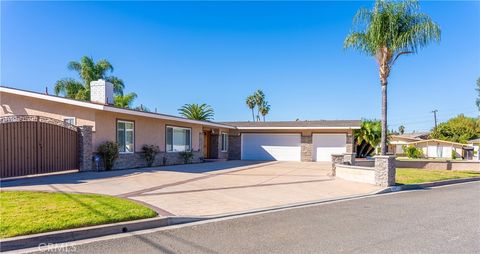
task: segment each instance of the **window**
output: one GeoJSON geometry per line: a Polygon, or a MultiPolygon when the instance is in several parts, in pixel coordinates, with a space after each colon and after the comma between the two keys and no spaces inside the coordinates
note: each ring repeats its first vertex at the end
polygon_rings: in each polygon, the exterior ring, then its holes
{"type": "Polygon", "coordinates": [[[63,120],[64,122],[72,125],[76,125],[76,118],[74,117],[64,117],[63,120]]]}
{"type": "Polygon", "coordinates": [[[191,129],[189,128],[173,127],[167,126],[166,129],[166,151],[169,152],[175,152],[190,151],[191,149],[191,129]]]}
{"type": "Polygon", "coordinates": [[[221,133],[221,151],[225,152],[228,151],[228,134],[226,133],[221,133]]]}
{"type": "Polygon", "coordinates": [[[117,123],[117,142],[119,146],[119,152],[126,153],[133,153],[134,151],[134,123],[135,122],[118,120],[117,123]]]}

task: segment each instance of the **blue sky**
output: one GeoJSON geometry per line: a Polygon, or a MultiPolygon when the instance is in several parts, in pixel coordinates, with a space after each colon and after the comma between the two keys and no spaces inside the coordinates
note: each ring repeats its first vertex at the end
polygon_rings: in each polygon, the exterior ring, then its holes
{"type": "MultiPolygon", "coordinates": [[[[84,55],[91,56],[95,59],[107,58],[115,67],[114,74],[126,82],[126,92],[135,91],[139,97],[134,104],[143,104],[164,113],[176,115],[179,107],[186,103],[208,103],[215,109],[215,120],[251,120],[251,114],[244,101],[247,96],[257,89],[264,91],[272,108],[266,120],[294,120],[379,118],[381,97],[377,65],[373,59],[353,51],[345,51],[342,47],[343,40],[350,30],[352,17],[360,6],[371,7],[371,2],[88,2],[1,2],[1,85],[42,92],[47,85],[51,91],[56,80],[66,77],[76,77],[76,73],[66,70],[67,63],[84,55]]],[[[443,2],[422,2],[422,11],[430,15],[442,28],[442,41],[422,50],[420,54],[401,58],[392,71],[389,81],[389,128],[396,128],[403,123],[409,131],[430,129],[433,125],[432,109],[438,109],[439,120],[443,121],[457,114],[478,115],[475,105],[475,81],[480,75],[480,2],[443,2]]]]}

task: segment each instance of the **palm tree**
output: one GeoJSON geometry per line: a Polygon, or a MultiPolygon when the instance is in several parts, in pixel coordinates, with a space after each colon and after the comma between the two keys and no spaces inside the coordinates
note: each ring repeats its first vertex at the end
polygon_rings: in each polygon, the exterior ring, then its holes
{"type": "Polygon", "coordinates": [[[264,101],[262,105],[259,109],[260,113],[263,117],[263,121],[265,122],[265,116],[269,113],[270,109],[270,106],[267,101],[264,101]]]}
{"type": "Polygon", "coordinates": [[[418,49],[425,47],[432,41],[440,41],[440,36],[441,32],[439,26],[431,20],[429,16],[419,12],[419,5],[417,0],[409,0],[401,2],[386,0],[376,0],[373,10],[361,8],[356,14],[353,20],[356,29],[347,36],[344,42],[344,48],[353,48],[374,57],[379,65],[379,73],[382,92],[382,114],[381,127],[382,131],[381,140],[381,155],[387,154],[387,90],[388,78],[392,67],[400,56],[404,55],[417,53],[418,49]]]}
{"type": "Polygon", "coordinates": [[[365,157],[369,155],[373,152],[380,142],[382,133],[381,130],[381,122],[376,120],[363,120],[360,129],[355,132],[355,137],[357,141],[357,157],[365,157]]]}
{"type": "Polygon", "coordinates": [[[253,95],[246,97],[246,105],[251,109],[252,113],[252,118],[254,122],[255,120],[254,109],[256,105],[255,97],[253,95]]]}
{"type": "Polygon", "coordinates": [[[399,134],[403,135],[405,131],[405,126],[401,125],[398,127],[399,134]]]}
{"type": "Polygon", "coordinates": [[[257,121],[260,121],[260,109],[264,104],[265,99],[265,95],[262,90],[258,90],[253,94],[254,98],[257,108],[257,121]]]}
{"type": "Polygon", "coordinates": [[[204,103],[200,105],[195,103],[193,104],[186,104],[179,109],[178,110],[180,114],[181,115],[189,119],[200,120],[208,121],[213,119],[214,114],[214,110],[208,105],[204,103]]]}
{"type": "Polygon", "coordinates": [[[114,96],[114,104],[116,107],[127,108],[131,108],[131,105],[133,101],[137,98],[137,94],[132,92],[133,93],[131,93],[124,95],[118,95],[114,96]]]}
{"type": "Polygon", "coordinates": [[[117,77],[107,75],[113,71],[113,67],[110,62],[104,59],[95,62],[92,57],[83,56],[80,61],[81,62],[71,61],[67,66],[69,70],[76,71],[81,79],[81,81],[77,81],[71,78],[68,78],[60,80],[55,83],[54,91],[56,95],[63,94],[65,97],[82,100],[90,100],[90,82],[100,79],[103,79],[113,84],[114,88],[114,93],[117,95],[123,95],[124,83],[122,80],[117,77]]]}

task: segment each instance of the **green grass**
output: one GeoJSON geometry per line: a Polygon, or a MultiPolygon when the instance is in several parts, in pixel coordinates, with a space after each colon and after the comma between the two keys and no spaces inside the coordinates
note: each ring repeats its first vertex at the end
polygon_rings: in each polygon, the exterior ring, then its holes
{"type": "Polygon", "coordinates": [[[439,170],[433,170],[410,168],[397,168],[396,179],[397,184],[415,184],[429,182],[433,182],[445,180],[466,178],[475,177],[480,177],[480,172],[476,171],[461,171],[439,170]]]}
{"type": "Polygon", "coordinates": [[[77,194],[38,192],[17,191],[2,191],[0,194],[0,238],[10,237],[66,229],[132,220],[145,218],[156,217],[156,212],[146,207],[134,202],[124,199],[108,196],[92,194],[77,194]]]}

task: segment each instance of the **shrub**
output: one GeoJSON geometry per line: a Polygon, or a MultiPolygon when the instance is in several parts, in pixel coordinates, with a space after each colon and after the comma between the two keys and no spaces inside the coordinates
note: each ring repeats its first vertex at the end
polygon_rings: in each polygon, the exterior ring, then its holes
{"type": "Polygon", "coordinates": [[[412,146],[403,146],[403,149],[405,153],[408,157],[409,158],[419,158],[423,157],[423,153],[422,150],[417,148],[418,147],[412,146]]]}
{"type": "Polygon", "coordinates": [[[156,155],[159,153],[159,147],[154,145],[145,145],[142,147],[143,155],[143,156],[146,161],[148,166],[151,167],[153,164],[155,160],[156,155]]]}
{"type": "Polygon", "coordinates": [[[118,144],[114,142],[108,141],[99,146],[97,150],[97,153],[102,157],[104,165],[106,170],[110,170],[113,168],[114,162],[118,157],[119,153],[118,144]]]}
{"type": "Polygon", "coordinates": [[[452,149],[451,153],[451,157],[453,160],[457,159],[457,155],[456,151],[452,149]]]}
{"type": "Polygon", "coordinates": [[[192,158],[193,158],[193,153],[190,151],[183,151],[185,152],[180,152],[179,154],[183,159],[185,164],[186,164],[190,163],[192,158]]]}

